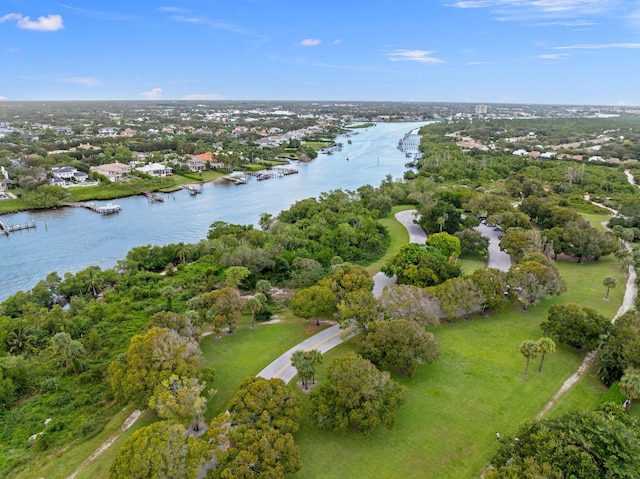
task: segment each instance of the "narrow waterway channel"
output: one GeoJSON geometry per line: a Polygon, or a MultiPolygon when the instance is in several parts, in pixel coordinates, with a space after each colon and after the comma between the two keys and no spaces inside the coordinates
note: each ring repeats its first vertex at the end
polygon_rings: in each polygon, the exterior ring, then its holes
{"type": "Polygon", "coordinates": [[[354,135],[336,139],[343,144],[342,150],[329,155],[322,154],[314,161],[307,163],[292,163],[291,167],[297,169],[300,173],[261,181],[251,177],[246,185],[211,183],[204,185],[202,194],[191,196],[185,190],[166,195],[164,203],[149,203],[145,197],[124,198],[112,201],[122,206],[122,211],[116,215],[103,216],[81,208],[66,208],[42,212],[27,212],[0,217],[6,225],[24,224],[34,219],[38,227],[0,236],[0,302],[19,290],[29,290],[49,273],[55,271],[62,276],[67,272],[76,272],[89,266],[112,267],[133,247],[148,244],[193,243],[205,238],[209,225],[218,220],[239,224],[257,224],[261,213],[277,214],[299,200],[337,189],[354,190],[363,185],[377,186],[389,174],[395,179],[402,178],[408,158],[397,147],[398,141],[407,133],[427,123],[380,123],[373,127],[354,130],[354,135]]]}

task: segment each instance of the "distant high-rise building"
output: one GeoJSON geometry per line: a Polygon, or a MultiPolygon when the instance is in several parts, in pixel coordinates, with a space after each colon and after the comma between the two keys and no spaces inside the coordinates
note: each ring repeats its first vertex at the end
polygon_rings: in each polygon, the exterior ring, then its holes
{"type": "Polygon", "coordinates": [[[475,106],[475,113],[478,115],[482,115],[487,114],[488,107],[486,106],[488,105],[481,104],[475,106]]]}

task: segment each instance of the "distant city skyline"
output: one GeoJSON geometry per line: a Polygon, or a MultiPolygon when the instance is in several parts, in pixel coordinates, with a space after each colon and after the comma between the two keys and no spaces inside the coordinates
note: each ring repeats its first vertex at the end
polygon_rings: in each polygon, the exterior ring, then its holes
{"type": "Polygon", "coordinates": [[[5,0],[0,8],[0,100],[274,100],[467,102],[483,104],[516,103],[640,106],[640,2],[620,0],[429,0],[399,3],[380,0],[343,2],[239,0],[233,1],[188,0],[158,3],[115,0],[109,2],[73,1],[61,3],[44,0],[5,0]]]}

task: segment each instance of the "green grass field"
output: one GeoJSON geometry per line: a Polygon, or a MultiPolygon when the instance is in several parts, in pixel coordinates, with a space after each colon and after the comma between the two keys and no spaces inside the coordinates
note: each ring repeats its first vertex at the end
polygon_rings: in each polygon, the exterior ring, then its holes
{"type": "Polygon", "coordinates": [[[307,141],[303,143],[305,146],[309,146],[315,150],[317,151],[323,148],[331,146],[334,143],[330,141],[307,141]]]}
{"type": "Polygon", "coordinates": [[[272,361],[293,346],[323,329],[326,325],[318,327],[308,321],[293,320],[289,318],[275,324],[259,324],[253,329],[246,327],[240,328],[234,335],[226,335],[219,339],[211,335],[204,338],[200,344],[205,361],[205,366],[213,367],[216,372],[214,385],[218,393],[209,401],[206,415],[208,421],[225,409],[243,378],[254,376],[272,361]]]}
{"type": "MultiPolygon", "coordinates": [[[[575,373],[585,354],[559,344],[557,352],[547,357],[542,374],[537,373],[538,359],[531,362],[529,376],[523,376],[525,361],[519,353],[520,343],[526,339],[538,339],[542,334],[538,325],[546,318],[548,307],[555,303],[573,301],[596,308],[609,317],[613,315],[622,298],[622,288],[608,301],[603,300],[600,276],[618,273],[614,260],[606,260],[592,264],[562,263],[558,266],[569,283],[567,294],[549,299],[527,312],[515,307],[498,314],[440,326],[432,330],[441,343],[441,358],[435,364],[422,366],[415,378],[396,378],[410,389],[408,401],[398,412],[398,421],[392,430],[379,429],[368,438],[356,433],[340,434],[318,430],[306,415],[302,429],[295,435],[303,456],[303,469],[298,475],[308,478],[376,477],[387,478],[478,478],[496,448],[495,433],[499,432],[504,436],[514,432],[522,422],[535,418],[568,377],[575,373]],[[593,282],[583,281],[585,277],[594,278],[593,282]]],[[[582,407],[594,407],[606,390],[590,371],[560,402],[558,409],[564,411],[582,407]]],[[[333,351],[328,356],[341,354],[354,346],[345,345],[333,351]]],[[[305,408],[308,412],[308,400],[303,397],[305,408]]],[[[324,380],[322,373],[318,375],[320,381],[324,380]]]]}
{"type": "Polygon", "coordinates": [[[384,256],[377,261],[367,266],[366,268],[370,275],[374,275],[379,272],[382,266],[401,249],[401,247],[409,242],[409,235],[407,229],[394,218],[395,214],[401,211],[412,209],[415,207],[406,205],[393,207],[391,213],[385,217],[379,220],[382,225],[386,227],[389,232],[391,240],[391,243],[384,256]]]}

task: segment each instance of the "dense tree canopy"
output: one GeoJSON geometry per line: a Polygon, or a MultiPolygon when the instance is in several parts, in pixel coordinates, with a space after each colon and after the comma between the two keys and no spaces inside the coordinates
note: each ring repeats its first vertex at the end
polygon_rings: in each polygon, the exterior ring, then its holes
{"type": "Polygon", "coordinates": [[[506,281],[511,295],[523,305],[524,309],[528,309],[530,305],[536,304],[544,297],[555,294],[558,295],[566,291],[566,284],[563,278],[561,277],[557,266],[538,253],[537,255],[527,256],[525,261],[517,265],[513,265],[507,273],[506,281]]]}
{"type": "Polygon", "coordinates": [[[209,448],[206,442],[200,439],[187,435],[183,425],[164,421],[160,421],[136,431],[124,443],[120,448],[110,469],[110,479],[194,479],[198,477],[199,470],[209,455],[209,448]]]}
{"type": "Polygon", "coordinates": [[[635,309],[619,317],[612,325],[609,333],[604,340],[598,351],[597,361],[599,366],[598,371],[600,377],[606,385],[610,385],[614,382],[620,379],[625,369],[630,367],[640,369],[640,315],[635,309]]]}
{"type": "Polygon", "coordinates": [[[330,288],[325,286],[315,285],[305,289],[298,290],[292,298],[290,304],[291,309],[293,313],[306,319],[313,318],[316,320],[316,325],[320,324],[319,320],[320,316],[328,316],[336,309],[336,296],[330,288]]]}
{"type": "Polygon", "coordinates": [[[576,348],[583,348],[589,351],[595,349],[599,344],[602,338],[610,329],[611,325],[609,320],[591,308],[571,303],[565,304],[555,304],[550,307],[548,317],[540,326],[545,334],[555,338],[559,341],[576,348]]]}
{"type": "Polygon", "coordinates": [[[424,288],[408,285],[399,285],[395,284],[385,288],[378,299],[382,311],[385,317],[393,320],[402,319],[413,321],[426,325],[439,325],[439,309],[436,299],[430,296],[424,288]]]}
{"type": "Polygon", "coordinates": [[[407,284],[422,287],[433,286],[442,283],[448,279],[460,276],[461,272],[460,266],[452,262],[438,251],[433,248],[426,246],[413,243],[402,247],[394,257],[390,258],[381,270],[388,276],[396,275],[398,279],[398,284],[407,284]]]}
{"type": "Polygon", "coordinates": [[[231,425],[237,425],[242,424],[256,427],[267,420],[269,426],[283,432],[293,433],[298,430],[301,417],[299,400],[280,378],[266,379],[259,377],[250,377],[242,381],[228,409],[231,416],[231,425]]]}
{"type": "Polygon", "coordinates": [[[198,345],[192,340],[181,336],[175,331],[170,329],[152,328],[142,335],[133,336],[126,353],[120,360],[113,362],[109,368],[110,382],[116,399],[122,401],[132,401],[141,408],[146,406],[155,387],[173,374],[184,377],[195,377],[200,363],[200,351],[198,345]]]}
{"type": "Polygon", "coordinates": [[[439,356],[439,343],[433,334],[425,331],[424,327],[415,322],[402,319],[388,321],[383,321],[375,323],[368,332],[361,346],[361,353],[363,357],[382,369],[397,371],[407,376],[414,376],[420,364],[434,362],[439,356]]]}
{"type": "Polygon", "coordinates": [[[637,459],[640,455],[640,439],[636,431],[638,424],[621,416],[602,411],[575,411],[556,418],[526,423],[519,428],[514,437],[502,441],[498,450],[491,460],[492,468],[484,474],[487,479],[554,477],[558,478],[573,477],[584,479],[599,479],[610,477],[633,479],[640,475],[640,464],[637,459]]]}
{"type": "Polygon", "coordinates": [[[213,420],[208,431],[209,438],[218,450],[216,454],[216,467],[208,471],[207,478],[264,478],[283,479],[287,473],[293,473],[300,469],[301,463],[300,453],[291,434],[299,429],[301,414],[299,400],[281,379],[268,379],[253,377],[243,380],[227,411],[213,420]]]}
{"type": "Polygon", "coordinates": [[[310,394],[312,416],[319,427],[341,431],[357,430],[366,433],[381,425],[391,427],[395,421],[394,411],[406,401],[406,389],[391,379],[389,373],[380,371],[369,361],[354,353],[348,353],[347,355],[334,359],[327,369],[327,382],[316,387],[310,394]]]}

